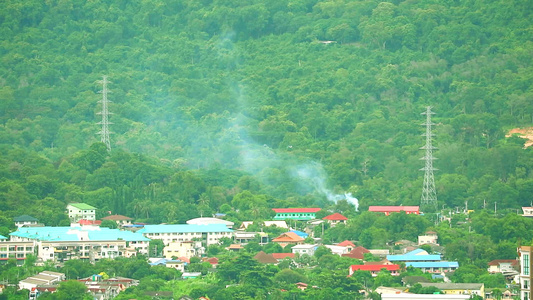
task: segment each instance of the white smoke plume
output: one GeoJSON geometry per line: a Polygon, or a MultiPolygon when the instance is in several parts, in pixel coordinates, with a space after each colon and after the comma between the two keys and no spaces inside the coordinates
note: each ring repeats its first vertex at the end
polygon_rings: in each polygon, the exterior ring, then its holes
{"type": "Polygon", "coordinates": [[[354,197],[351,193],[338,194],[334,193],[326,187],[325,179],[326,175],[325,171],[321,165],[316,162],[297,167],[294,173],[304,184],[311,183],[311,185],[315,191],[325,196],[328,200],[336,203],[340,200],[346,200],[355,206],[356,211],[358,211],[359,204],[358,199],[354,197]]]}

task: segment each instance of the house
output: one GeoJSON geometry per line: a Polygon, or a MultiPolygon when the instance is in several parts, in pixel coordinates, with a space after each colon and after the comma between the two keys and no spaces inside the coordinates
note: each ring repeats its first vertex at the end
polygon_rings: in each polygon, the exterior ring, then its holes
{"type": "Polygon", "coordinates": [[[369,211],[374,212],[378,212],[383,213],[388,216],[392,213],[404,212],[407,214],[420,214],[419,207],[420,206],[369,206],[369,211]]]}
{"type": "Polygon", "coordinates": [[[532,264],[531,259],[531,246],[522,246],[518,248],[518,252],[520,265],[520,272],[519,276],[520,286],[520,299],[530,299],[531,295],[530,296],[531,290],[531,278],[532,274],[530,272],[530,268],[532,264]]]}
{"type": "Polygon", "coordinates": [[[266,264],[277,264],[278,262],[278,260],[274,258],[271,254],[268,254],[263,251],[261,251],[255,255],[254,258],[255,259],[261,263],[266,264]]]}
{"type": "Polygon", "coordinates": [[[234,224],[234,222],[229,221],[218,218],[200,217],[202,218],[197,218],[186,221],[187,224],[198,225],[220,224],[222,224],[226,226],[231,229],[233,228],[234,224]]]}
{"type": "Polygon", "coordinates": [[[272,253],[271,255],[276,259],[279,261],[280,261],[287,258],[292,259],[296,258],[294,253],[272,253]]]}
{"type": "Polygon", "coordinates": [[[354,265],[350,266],[349,271],[349,276],[350,276],[356,271],[369,271],[372,275],[372,277],[376,277],[381,270],[385,270],[390,272],[392,276],[398,276],[399,274],[400,266],[395,264],[387,264],[385,265],[354,265]]]}
{"type": "Polygon", "coordinates": [[[340,246],[347,247],[349,250],[350,251],[354,249],[355,248],[355,244],[352,242],[348,240],[346,240],[342,242],[335,245],[340,246]]]}
{"type": "Polygon", "coordinates": [[[225,248],[230,251],[237,252],[245,248],[240,244],[232,244],[228,247],[225,248]]]}
{"type": "Polygon", "coordinates": [[[318,208],[275,208],[273,209],[276,213],[275,217],[274,215],[274,220],[284,220],[288,219],[295,220],[309,220],[316,219],[316,213],[322,209],[318,208]]]}
{"type": "Polygon", "coordinates": [[[81,220],[83,219],[88,220],[95,220],[95,214],[96,208],[87,204],[83,203],[71,203],[67,205],[67,212],[71,223],[77,223],[81,220]]]}
{"type": "Polygon", "coordinates": [[[157,258],[159,259],[155,259],[151,262],[149,262],[149,265],[154,266],[164,266],[168,268],[171,268],[184,272],[184,267],[186,263],[184,261],[177,259],[157,258]]]}
{"type": "Polygon", "coordinates": [[[364,259],[364,255],[365,253],[369,253],[371,252],[367,249],[361,246],[354,248],[353,250],[346,254],[342,254],[341,256],[345,257],[349,257],[357,259],[362,260],[364,259]]]}
{"type": "Polygon", "coordinates": [[[242,244],[246,244],[251,241],[255,239],[258,235],[260,240],[259,244],[263,245],[268,243],[268,234],[265,232],[253,232],[239,231],[235,231],[234,234],[234,238],[235,242],[242,244]]]}
{"type": "Polygon", "coordinates": [[[290,244],[292,245],[296,245],[303,244],[303,243],[305,239],[292,232],[286,232],[275,238],[271,241],[279,244],[283,247],[290,244]]]}
{"type": "Polygon", "coordinates": [[[90,220],[82,219],[77,222],[78,225],[83,226],[100,226],[102,222],[103,221],[97,220],[90,220]]]}
{"type": "Polygon", "coordinates": [[[35,218],[28,215],[20,215],[22,216],[14,217],[14,219],[15,225],[20,228],[20,227],[27,226],[34,226],[38,225],[38,219],[35,218]]]}
{"type": "Polygon", "coordinates": [[[451,295],[476,295],[481,297],[485,297],[484,283],[419,283],[424,287],[430,287],[432,286],[437,288],[442,291],[446,294],[451,295]]]}
{"type": "Polygon", "coordinates": [[[317,247],[317,245],[313,244],[299,244],[301,245],[296,245],[291,248],[292,249],[292,253],[302,255],[306,254],[310,256],[313,256],[317,247]]]}
{"type": "Polygon", "coordinates": [[[182,279],[192,279],[196,278],[201,277],[201,272],[183,272],[182,277],[182,279]]]}
{"type": "Polygon", "coordinates": [[[340,256],[344,254],[348,254],[351,251],[349,247],[334,245],[323,245],[327,248],[331,250],[332,254],[335,254],[340,256]]]}
{"type": "Polygon", "coordinates": [[[193,257],[197,255],[197,246],[195,242],[191,241],[184,241],[182,242],[171,242],[163,248],[163,256],[168,259],[175,257],[185,257],[189,258],[193,257]]]}
{"type": "Polygon", "coordinates": [[[485,299],[488,300],[511,300],[516,299],[517,294],[513,293],[514,292],[509,289],[489,288],[485,288],[485,299]],[[500,297],[496,297],[493,293],[494,290],[500,290],[501,294],[501,296],[500,297]]]}
{"type": "Polygon", "coordinates": [[[301,231],[295,230],[291,230],[290,232],[294,233],[301,237],[305,239],[306,238],[309,236],[307,233],[301,231]]]}
{"type": "Polygon", "coordinates": [[[436,232],[431,231],[427,231],[425,235],[418,236],[418,245],[421,246],[419,245],[429,244],[438,245],[437,240],[438,240],[438,236],[436,232]]]}
{"type": "Polygon", "coordinates": [[[523,215],[521,216],[528,217],[533,217],[533,207],[522,207],[523,213],[523,215]]]}
{"type": "Polygon", "coordinates": [[[161,239],[165,245],[169,245],[172,242],[178,242],[191,241],[193,240],[201,242],[202,246],[206,248],[207,246],[219,244],[221,238],[226,238],[233,239],[233,230],[229,229],[225,224],[209,224],[205,225],[185,224],[176,224],[172,225],[146,225],[141,229],[136,232],[143,234],[146,237],[152,239],[161,239]]]}
{"type": "Polygon", "coordinates": [[[382,300],[464,300],[471,299],[469,295],[458,295],[436,294],[422,294],[402,293],[397,294],[382,294],[381,297],[382,300]]]}
{"type": "Polygon", "coordinates": [[[208,257],[210,258],[205,257],[201,259],[203,260],[201,261],[205,262],[209,262],[213,268],[216,268],[218,266],[219,262],[218,258],[214,257],[208,257]]]}
{"type": "Polygon", "coordinates": [[[335,213],[322,218],[322,219],[329,223],[331,226],[332,227],[340,223],[346,224],[346,222],[348,219],[348,218],[339,213],[335,213]]]}
{"type": "Polygon", "coordinates": [[[125,216],[116,214],[114,215],[110,215],[100,219],[103,221],[108,220],[110,221],[113,221],[120,227],[132,225],[132,218],[125,216]]]}
{"type": "Polygon", "coordinates": [[[502,273],[505,275],[511,275],[518,274],[517,270],[519,266],[518,260],[514,259],[509,259],[507,260],[494,260],[488,263],[489,269],[488,267],[488,272],[491,273],[502,273]]]}

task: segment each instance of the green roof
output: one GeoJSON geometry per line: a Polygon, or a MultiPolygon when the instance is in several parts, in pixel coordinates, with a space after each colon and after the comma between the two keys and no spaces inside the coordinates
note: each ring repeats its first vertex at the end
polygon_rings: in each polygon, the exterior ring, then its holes
{"type": "Polygon", "coordinates": [[[87,210],[88,209],[96,209],[96,208],[87,204],[83,203],[71,203],[68,205],[75,207],[79,209],[87,210]]]}

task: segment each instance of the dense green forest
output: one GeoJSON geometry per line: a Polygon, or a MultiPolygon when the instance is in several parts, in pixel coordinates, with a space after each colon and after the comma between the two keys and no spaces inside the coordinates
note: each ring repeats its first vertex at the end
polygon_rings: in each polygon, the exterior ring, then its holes
{"type": "Polygon", "coordinates": [[[83,201],[105,211],[128,215],[147,222],[181,222],[197,216],[223,212],[236,220],[271,218],[271,207],[311,206],[334,207],[327,197],[350,192],[359,199],[362,212],[370,205],[389,204],[417,205],[420,201],[422,178],[423,112],[429,104],[435,112],[436,182],[439,207],[497,208],[507,213],[529,204],[533,194],[532,153],[521,138],[504,136],[510,128],[531,126],[533,122],[531,7],[529,1],[318,1],[314,0],[224,1],[5,1],[0,12],[0,110],[0,196],[2,224],[9,228],[12,216],[29,213],[51,226],[67,221],[62,213],[67,202],[83,201]],[[109,76],[112,143],[110,152],[99,142],[100,80],[104,74],[109,76]]]}

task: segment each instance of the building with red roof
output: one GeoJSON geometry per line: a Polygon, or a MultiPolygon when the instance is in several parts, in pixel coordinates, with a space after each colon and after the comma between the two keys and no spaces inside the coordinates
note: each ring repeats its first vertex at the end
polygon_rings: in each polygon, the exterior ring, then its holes
{"type": "Polygon", "coordinates": [[[395,264],[383,264],[379,265],[354,265],[350,266],[349,271],[349,276],[351,276],[354,272],[359,270],[362,271],[368,271],[373,275],[371,276],[376,277],[381,270],[385,269],[385,270],[390,272],[392,276],[398,276],[399,274],[400,266],[395,264]]]}
{"type": "Polygon", "coordinates": [[[407,214],[420,214],[419,206],[369,206],[369,211],[373,212],[377,212],[384,213],[388,216],[391,213],[404,212],[407,214]]]}
{"type": "Polygon", "coordinates": [[[279,261],[285,259],[285,258],[289,258],[293,259],[295,258],[295,254],[293,253],[272,253],[272,256],[279,261]]]}
{"type": "Polygon", "coordinates": [[[283,220],[287,219],[298,220],[309,220],[316,219],[316,213],[322,209],[318,208],[273,208],[274,212],[276,212],[276,216],[272,219],[277,220],[283,220]]]}
{"type": "Polygon", "coordinates": [[[342,223],[346,224],[346,222],[348,219],[348,218],[339,213],[334,213],[323,218],[323,220],[327,221],[331,226],[332,227],[340,223],[342,223]]]}
{"type": "Polygon", "coordinates": [[[371,252],[367,249],[361,246],[354,248],[353,250],[346,254],[342,254],[341,256],[345,257],[349,257],[357,259],[362,260],[364,259],[364,255],[365,253],[369,253],[371,252]]]}
{"type": "Polygon", "coordinates": [[[79,220],[78,224],[82,226],[100,226],[102,222],[103,221],[97,220],[90,220],[82,219],[80,220],[79,220]]]}
{"type": "Polygon", "coordinates": [[[302,237],[293,232],[286,232],[275,238],[271,241],[279,244],[283,247],[284,247],[289,244],[297,245],[299,244],[303,244],[303,243],[305,239],[302,237]]]}

